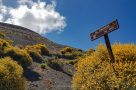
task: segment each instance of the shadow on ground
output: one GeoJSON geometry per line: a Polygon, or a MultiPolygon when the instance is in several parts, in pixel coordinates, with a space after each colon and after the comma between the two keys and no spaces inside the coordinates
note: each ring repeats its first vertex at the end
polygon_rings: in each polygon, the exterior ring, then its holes
{"type": "Polygon", "coordinates": [[[41,75],[38,73],[30,69],[26,69],[25,71],[24,69],[24,77],[29,81],[36,81],[40,80],[41,75]]]}

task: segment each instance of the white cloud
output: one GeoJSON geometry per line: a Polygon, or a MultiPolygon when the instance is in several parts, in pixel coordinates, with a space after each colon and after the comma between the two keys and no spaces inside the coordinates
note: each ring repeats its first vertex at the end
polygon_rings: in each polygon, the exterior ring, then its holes
{"type": "Polygon", "coordinates": [[[65,27],[66,26],[65,17],[60,15],[60,13],[55,10],[56,6],[55,2],[50,3],[52,4],[47,4],[46,2],[42,2],[39,0],[38,2],[34,2],[31,0],[18,0],[18,6],[15,8],[4,6],[3,7],[2,11],[1,9],[0,17],[0,21],[13,24],[22,26],[30,29],[40,34],[44,34],[54,31],[63,31],[63,30],[65,27]]]}
{"type": "Polygon", "coordinates": [[[31,3],[32,5],[33,1],[31,0],[18,0],[17,2],[20,4],[24,4],[29,3],[30,4],[31,3]]]}

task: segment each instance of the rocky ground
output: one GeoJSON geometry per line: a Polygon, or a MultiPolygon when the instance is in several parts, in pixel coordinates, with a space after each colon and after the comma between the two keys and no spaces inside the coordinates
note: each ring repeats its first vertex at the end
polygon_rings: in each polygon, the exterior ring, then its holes
{"type": "Polygon", "coordinates": [[[47,65],[45,69],[43,69],[40,67],[40,63],[36,62],[35,62],[28,68],[30,69],[25,70],[25,73],[24,74],[27,81],[26,86],[27,86],[27,90],[71,90],[71,81],[74,69],[73,65],[69,64],[64,65],[61,71],[59,70],[55,70],[48,66],[47,65]]]}

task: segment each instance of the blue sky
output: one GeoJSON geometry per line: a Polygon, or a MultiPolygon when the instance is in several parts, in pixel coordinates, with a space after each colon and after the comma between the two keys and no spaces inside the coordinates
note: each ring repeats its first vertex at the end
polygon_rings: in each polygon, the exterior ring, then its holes
{"type": "MultiPolygon", "coordinates": [[[[67,25],[64,29],[64,31],[59,34],[54,31],[45,35],[45,37],[49,38],[51,40],[61,44],[68,45],[86,50],[90,48],[95,48],[100,42],[104,43],[104,39],[103,37],[92,42],[90,39],[90,33],[105,25],[112,21],[116,19],[118,19],[119,24],[120,28],[116,31],[113,32],[109,34],[109,36],[111,43],[117,42],[124,43],[136,43],[136,0],[56,0],[57,3],[56,10],[57,11],[66,18],[66,21],[67,25]]],[[[10,5],[11,1],[12,0],[6,0],[10,2],[5,2],[5,3],[10,5]]],[[[50,0],[46,0],[44,1],[48,1],[50,0]]]]}
{"type": "Polygon", "coordinates": [[[113,32],[109,34],[109,37],[111,41],[111,43],[117,42],[126,43],[136,43],[136,19],[136,1],[134,0],[58,0],[57,3],[57,10],[66,17],[67,21],[66,19],[68,25],[67,26],[65,29],[65,31],[60,34],[51,33],[47,35],[47,37],[56,42],[68,45],[86,50],[90,48],[95,48],[98,44],[102,42],[104,43],[104,39],[103,37],[99,39],[92,42],[90,39],[89,34],[94,31],[106,24],[114,20],[114,19],[118,19],[118,20],[120,27],[118,30],[113,32]]]}

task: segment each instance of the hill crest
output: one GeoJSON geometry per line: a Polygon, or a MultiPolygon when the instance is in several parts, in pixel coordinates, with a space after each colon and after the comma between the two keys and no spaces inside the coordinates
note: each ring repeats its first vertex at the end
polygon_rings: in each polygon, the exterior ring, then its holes
{"type": "Polygon", "coordinates": [[[23,46],[27,45],[31,45],[35,44],[40,43],[46,44],[48,48],[52,51],[57,51],[66,46],[59,44],[58,44],[54,42],[53,42],[50,40],[44,37],[43,37],[39,34],[31,30],[21,26],[11,24],[0,22],[0,32],[4,32],[6,35],[5,34],[6,38],[13,40],[13,44],[16,45],[25,45],[23,46]]]}

